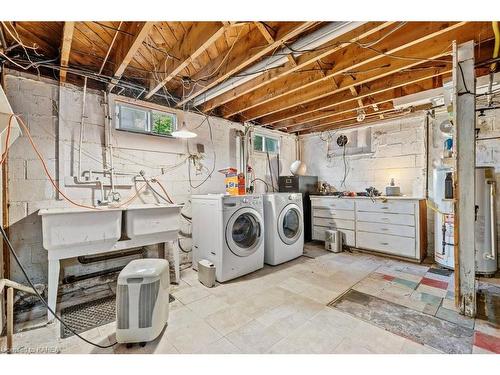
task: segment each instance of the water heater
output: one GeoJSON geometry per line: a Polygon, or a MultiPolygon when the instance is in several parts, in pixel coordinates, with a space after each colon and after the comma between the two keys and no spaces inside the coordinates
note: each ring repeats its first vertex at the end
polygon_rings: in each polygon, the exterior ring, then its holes
{"type": "MultiPolygon", "coordinates": [[[[497,244],[495,199],[496,191],[494,167],[477,167],[475,173],[475,253],[476,273],[486,275],[492,275],[496,272],[498,257],[497,244]]],[[[452,170],[448,168],[434,169],[434,197],[436,206],[440,212],[436,212],[434,232],[435,244],[435,261],[440,265],[450,269],[454,269],[454,220],[453,201],[445,199],[444,190],[446,174],[452,170]]]]}

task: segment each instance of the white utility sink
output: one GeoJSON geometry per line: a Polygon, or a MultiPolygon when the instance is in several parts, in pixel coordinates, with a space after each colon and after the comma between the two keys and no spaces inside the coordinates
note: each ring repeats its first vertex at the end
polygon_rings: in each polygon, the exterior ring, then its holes
{"type": "MultiPolygon", "coordinates": [[[[39,211],[42,221],[43,246],[48,252],[48,304],[53,311],[56,307],[60,268],[60,260],[85,255],[99,254],[132,248],[170,242],[174,248],[176,247],[180,225],[180,212],[183,206],[166,204],[146,204],[131,206],[124,208],[105,208],[94,210],[81,208],[65,208],[43,209],[39,211]],[[124,232],[122,238],[122,227],[124,232]]],[[[175,282],[179,282],[179,256],[178,251],[174,251],[175,282]]],[[[49,321],[54,318],[49,311],[48,315],[49,321]]]]}
{"type": "Polygon", "coordinates": [[[133,239],[153,236],[166,234],[173,231],[178,232],[180,228],[180,212],[183,206],[170,204],[145,204],[129,206],[124,212],[123,218],[124,222],[124,233],[128,238],[133,239]]]}
{"type": "Polygon", "coordinates": [[[100,210],[94,210],[83,208],[55,208],[53,209],[43,209],[39,211],[39,215],[42,216],[42,223],[43,245],[46,250],[55,250],[67,248],[76,249],[84,249],[91,248],[98,246],[105,248],[113,245],[120,239],[121,231],[122,209],[107,208],[100,210]]]}

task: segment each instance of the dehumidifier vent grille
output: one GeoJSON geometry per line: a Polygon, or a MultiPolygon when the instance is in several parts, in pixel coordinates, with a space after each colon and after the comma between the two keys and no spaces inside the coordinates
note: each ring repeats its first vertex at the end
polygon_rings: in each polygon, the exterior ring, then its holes
{"type": "Polygon", "coordinates": [[[117,285],[117,289],[116,292],[117,298],[116,302],[117,306],[117,329],[129,329],[129,294],[128,285],[117,285]]]}
{"type": "Polygon", "coordinates": [[[153,311],[155,306],[159,291],[160,285],[160,280],[155,281],[155,282],[147,284],[142,284],[140,288],[139,301],[139,328],[146,328],[152,326],[153,311]]]}

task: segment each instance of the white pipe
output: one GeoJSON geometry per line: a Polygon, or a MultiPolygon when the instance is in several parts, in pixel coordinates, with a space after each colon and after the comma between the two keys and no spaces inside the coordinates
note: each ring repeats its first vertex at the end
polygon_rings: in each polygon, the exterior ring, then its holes
{"type": "Polygon", "coordinates": [[[495,210],[495,193],[496,181],[489,181],[488,183],[490,186],[490,230],[491,254],[486,256],[488,259],[495,260],[497,255],[497,248],[496,244],[497,240],[496,235],[495,210]]]}
{"type": "MultiPolygon", "coordinates": [[[[109,194],[111,194],[113,200],[115,200],[116,193],[115,189],[114,176],[115,173],[114,168],[114,159],[112,142],[111,123],[111,119],[109,107],[108,96],[106,92],[104,92],[105,117],[105,148],[108,153],[109,157],[110,167],[110,179],[111,189],[109,194]]],[[[109,201],[109,195],[107,200],[109,201]]]]}
{"type": "Polygon", "coordinates": [[[82,109],[82,113],[80,129],[79,142],[79,150],[78,171],[78,179],[80,179],[82,175],[81,173],[82,151],[83,139],[84,135],[85,115],[86,94],[87,88],[87,78],[85,75],[84,82],[83,94],[82,109]]]}
{"type": "Polygon", "coordinates": [[[291,49],[287,47],[282,48],[277,54],[268,57],[237,74],[242,76],[233,77],[205,92],[193,100],[193,106],[197,106],[238,86],[253,79],[257,76],[264,73],[265,70],[277,67],[285,64],[288,60],[286,55],[291,54],[296,57],[303,53],[293,53],[292,50],[297,50],[314,49],[362,25],[364,22],[341,21],[327,23],[327,25],[300,39],[290,45],[291,49]]]}
{"type": "Polygon", "coordinates": [[[79,145],[79,157],[77,170],[76,183],[81,184],[87,185],[94,184],[100,188],[101,192],[101,199],[100,203],[106,203],[104,193],[104,189],[102,181],[98,180],[92,180],[92,171],[89,171],[89,175],[90,181],[82,180],[81,161],[82,163],[82,152],[84,131],[85,119],[86,96],[87,88],[87,78],[85,75],[84,82],[83,96],[82,111],[82,115],[80,128],[79,145]]]}

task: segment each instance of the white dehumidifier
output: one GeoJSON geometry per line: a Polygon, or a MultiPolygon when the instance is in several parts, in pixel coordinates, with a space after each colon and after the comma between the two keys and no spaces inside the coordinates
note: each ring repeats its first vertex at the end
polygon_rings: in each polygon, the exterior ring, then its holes
{"type": "Polygon", "coordinates": [[[337,253],[343,252],[342,251],[342,233],[336,230],[326,230],[325,233],[325,249],[332,252],[337,253]]]}
{"type": "Polygon", "coordinates": [[[116,339],[118,343],[139,343],[144,344],[157,338],[167,323],[169,312],[169,289],[170,285],[169,262],[163,259],[139,259],[131,261],[119,274],[116,293],[116,339]]]}

